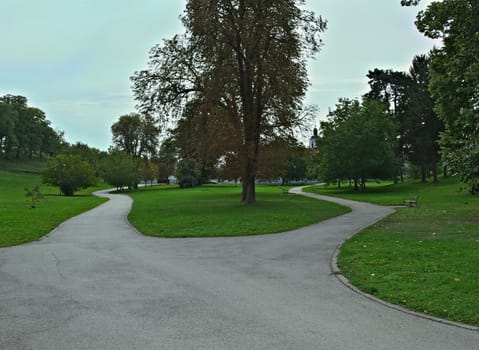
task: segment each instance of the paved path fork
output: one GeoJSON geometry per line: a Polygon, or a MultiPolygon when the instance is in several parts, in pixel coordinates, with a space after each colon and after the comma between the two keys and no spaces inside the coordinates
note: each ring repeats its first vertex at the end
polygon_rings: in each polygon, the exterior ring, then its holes
{"type": "Polygon", "coordinates": [[[287,233],[249,237],[192,239],[161,239],[141,236],[128,224],[126,217],[131,205],[131,199],[123,195],[102,194],[111,200],[95,209],[67,221],[42,240],[21,246],[0,249],[0,349],[208,349],[241,349],[388,350],[403,349],[426,350],[479,350],[479,333],[441,324],[402,313],[371,301],[345,287],[331,274],[330,259],[338,244],[353,233],[389,214],[391,209],[368,204],[339,200],[334,201],[353,207],[351,213],[287,233]]]}

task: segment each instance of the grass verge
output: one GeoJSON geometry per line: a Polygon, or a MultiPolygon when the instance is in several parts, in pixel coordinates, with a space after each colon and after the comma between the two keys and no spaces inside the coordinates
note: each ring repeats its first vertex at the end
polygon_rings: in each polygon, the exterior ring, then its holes
{"type": "Polygon", "coordinates": [[[237,187],[221,185],[209,185],[191,189],[180,189],[176,186],[172,187],[165,186],[148,188],[144,188],[130,194],[134,200],[133,208],[128,218],[131,223],[141,232],[147,235],[162,237],[202,237],[254,235],[287,231],[346,213],[349,209],[338,205],[295,195],[284,195],[279,187],[273,186],[257,186],[257,204],[248,207],[240,202],[241,188],[237,187]]]}
{"type": "Polygon", "coordinates": [[[393,185],[389,184],[375,185],[365,193],[352,193],[349,188],[338,190],[330,187],[316,186],[313,190],[328,195],[380,204],[402,204],[403,200],[412,194],[419,194],[419,204],[417,208],[401,208],[393,215],[353,237],[344,244],[339,255],[338,264],[343,274],[355,285],[362,290],[395,304],[423,313],[479,327],[479,196],[473,196],[465,191],[460,191],[461,186],[455,178],[443,179],[437,184],[431,183],[426,184],[412,183],[393,185]]]}
{"type": "Polygon", "coordinates": [[[25,197],[24,187],[31,188],[41,183],[40,176],[38,175],[23,173],[16,173],[0,171],[0,247],[16,245],[36,240],[48,233],[61,223],[69,218],[88,210],[104,202],[106,199],[92,196],[91,193],[99,188],[90,188],[76,193],[74,197],[58,196],[59,188],[43,185],[39,188],[44,196],[37,204],[37,208],[31,208],[31,201],[25,197]]]}

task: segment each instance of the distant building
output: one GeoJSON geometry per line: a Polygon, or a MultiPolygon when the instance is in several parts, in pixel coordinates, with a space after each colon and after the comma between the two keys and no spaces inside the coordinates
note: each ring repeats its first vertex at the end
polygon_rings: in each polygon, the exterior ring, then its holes
{"type": "Polygon", "coordinates": [[[318,129],[314,127],[313,134],[310,138],[309,142],[309,146],[312,150],[313,149],[317,148],[319,139],[318,133],[318,129]]]}

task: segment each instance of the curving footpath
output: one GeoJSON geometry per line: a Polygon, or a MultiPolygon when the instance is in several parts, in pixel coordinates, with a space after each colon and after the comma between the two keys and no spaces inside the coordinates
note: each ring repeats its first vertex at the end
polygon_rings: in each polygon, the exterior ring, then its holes
{"type": "Polygon", "coordinates": [[[347,288],[331,272],[330,259],[337,246],[350,235],[390,214],[392,209],[369,204],[335,199],[328,199],[351,207],[353,212],[308,227],[281,234],[250,237],[189,239],[160,239],[141,236],[125,220],[132,204],[130,197],[102,192],[98,195],[109,197],[110,201],[61,225],[41,241],[21,246],[0,249],[0,349],[242,349],[387,350],[403,349],[426,350],[479,350],[479,332],[446,325],[395,310],[373,301],[347,288]]]}

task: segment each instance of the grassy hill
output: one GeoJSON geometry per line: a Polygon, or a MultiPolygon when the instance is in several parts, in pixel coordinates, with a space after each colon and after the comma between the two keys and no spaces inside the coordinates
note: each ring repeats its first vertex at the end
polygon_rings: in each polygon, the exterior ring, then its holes
{"type": "Polygon", "coordinates": [[[40,174],[44,168],[46,164],[46,159],[12,159],[8,160],[4,159],[0,159],[0,171],[8,172],[21,173],[40,174]]]}
{"type": "MultiPolygon", "coordinates": [[[[32,208],[30,200],[25,197],[25,187],[31,188],[41,183],[40,174],[35,174],[41,167],[41,162],[15,162],[8,165],[9,170],[15,169],[21,172],[4,171],[0,169],[0,247],[15,245],[36,240],[48,233],[61,223],[69,218],[103,203],[106,200],[90,195],[96,188],[91,188],[77,193],[74,197],[60,196],[58,188],[44,185],[40,188],[44,198],[39,201],[36,208],[32,208]]],[[[5,166],[2,161],[1,166],[5,166]]]]}

